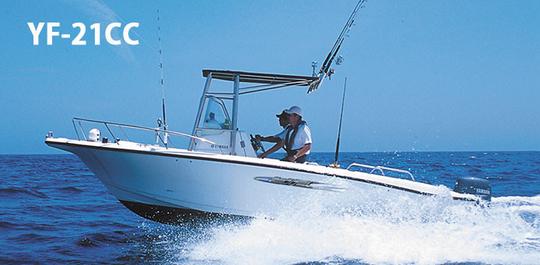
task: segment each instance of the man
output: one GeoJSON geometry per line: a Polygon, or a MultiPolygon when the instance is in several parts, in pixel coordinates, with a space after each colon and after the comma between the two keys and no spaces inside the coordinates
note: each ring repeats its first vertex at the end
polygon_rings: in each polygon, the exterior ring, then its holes
{"type": "MultiPolygon", "coordinates": [[[[275,115],[278,119],[280,125],[283,129],[283,131],[276,135],[272,136],[267,136],[265,137],[260,135],[256,135],[255,138],[259,141],[272,142],[276,144],[273,147],[268,150],[270,150],[274,149],[277,150],[282,147],[278,146],[280,141],[282,141],[279,135],[284,133],[286,130],[289,123],[288,121],[288,117],[289,115],[284,110],[279,114],[275,115]]],[[[263,153],[258,155],[259,158],[265,158],[269,153],[265,152],[263,153]]]]}
{"type": "Polygon", "coordinates": [[[215,119],[215,114],[214,112],[210,112],[207,119],[204,122],[204,128],[213,129],[222,129],[222,127],[219,122],[215,119]]]}
{"type": "Polygon", "coordinates": [[[300,107],[296,106],[293,106],[284,112],[288,114],[289,126],[281,133],[275,136],[280,137],[280,141],[274,146],[258,157],[263,158],[276,151],[281,147],[285,147],[287,154],[287,156],[281,160],[299,163],[303,163],[306,161],[311,149],[312,141],[310,130],[306,122],[302,120],[302,111],[300,107]]]}
{"type": "Polygon", "coordinates": [[[277,119],[278,117],[279,124],[284,130],[280,133],[277,135],[271,136],[266,136],[256,135],[255,138],[259,141],[270,142],[277,143],[281,140],[279,136],[278,135],[283,134],[286,129],[289,123],[288,119],[288,115],[285,111],[287,110],[283,110],[280,114],[276,114],[277,119]]]}

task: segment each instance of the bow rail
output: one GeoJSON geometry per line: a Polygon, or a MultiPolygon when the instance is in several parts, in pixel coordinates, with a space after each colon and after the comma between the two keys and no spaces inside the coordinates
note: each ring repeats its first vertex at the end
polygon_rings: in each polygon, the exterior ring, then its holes
{"type": "Polygon", "coordinates": [[[362,168],[371,169],[370,174],[371,174],[376,171],[379,171],[384,177],[385,175],[384,170],[388,171],[400,173],[408,175],[413,181],[416,181],[412,173],[411,172],[406,170],[393,168],[381,166],[375,166],[357,163],[352,163],[345,169],[349,170],[354,167],[358,167],[362,168]]]}
{"type": "Polygon", "coordinates": [[[160,127],[155,127],[155,128],[137,125],[108,121],[74,117],[72,119],[72,123],[77,136],[78,140],[88,140],[83,127],[83,123],[87,123],[102,124],[107,130],[110,135],[115,141],[119,141],[120,139],[113,131],[111,128],[117,128],[121,129],[125,136],[126,140],[130,140],[124,130],[124,128],[137,130],[142,131],[154,132],[156,136],[156,144],[160,142],[166,147],[168,147],[168,138],[171,136],[178,136],[185,137],[198,140],[212,144],[216,144],[211,141],[201,137],[194,136],[190,134],[169,130],[166,130],[160,127]]]}

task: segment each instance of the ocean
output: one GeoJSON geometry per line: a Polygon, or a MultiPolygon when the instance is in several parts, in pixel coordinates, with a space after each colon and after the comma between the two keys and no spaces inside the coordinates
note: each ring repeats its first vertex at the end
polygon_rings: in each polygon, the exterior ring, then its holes
{"type": "MultiPolygon", "coordinates": [[[[303,207],[283,210],[283,214],[273,219],[256,218],[246,221],[223,221],[192,223],[176,226],[164,225],[143,219],[122,206],[75,155],[0,155],[0,264],[93,264],[97,263],[128,264],[146,263],[159,264],[540,264],[540,152],[398,152],[394,153],[341,153],[341,165],[356,162],[408,169],[421,181],[452,187],[457,176],[472,176],[490,179],[494,197],[490,206],[457,205],[447,200],[429,197],[418,202],[396,201],[383,206],[367,204],[357,212],[324,211],[320,205],[324,198],[316,198],[303,207]]],[[[334,155],[329,153],[314,153],[309,159],[324,165],[330,163],[334,155]]]]}

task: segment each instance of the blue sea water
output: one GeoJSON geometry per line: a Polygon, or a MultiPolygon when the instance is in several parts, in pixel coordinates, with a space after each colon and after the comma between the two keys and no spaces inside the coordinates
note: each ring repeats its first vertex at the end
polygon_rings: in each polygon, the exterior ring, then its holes
{"type": "MultiPolygon", "coordinates": [[[[408,169],[421,181],[452,187],[457,176],[474,176],[491,180],[494,198],[491,207],[453,205],[434,198],[427,199],[416,205],[410,202],[398,202],[359,213],[335,214],[322,211],[288,212],[273,220],[258,218],[245,222],[192,223],[178,226],[164,225],[145,220],[123,207],[76,156],[70,155],[0,155],[0,264],[129,263],[187,264],[447,264],[540,264],[540,152],[406,152],[402,153],[342,153],[342,164],[356,162],[408,169]]],[[[333,155],[329,153],[311,154],[311,160],[324,164],[331,162],[333,155]]]]}

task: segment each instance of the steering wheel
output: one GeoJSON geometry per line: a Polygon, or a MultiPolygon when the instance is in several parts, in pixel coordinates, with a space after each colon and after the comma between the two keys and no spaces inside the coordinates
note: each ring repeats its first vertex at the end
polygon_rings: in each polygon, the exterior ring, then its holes
{"type": "Polygon", "coordinates": [[[259,149],[263,152],[265,152],[265,149],[260,140],[259,140],[251,134],[250,135],[250,141],[252,146],[256,153],[259,149]]]}

